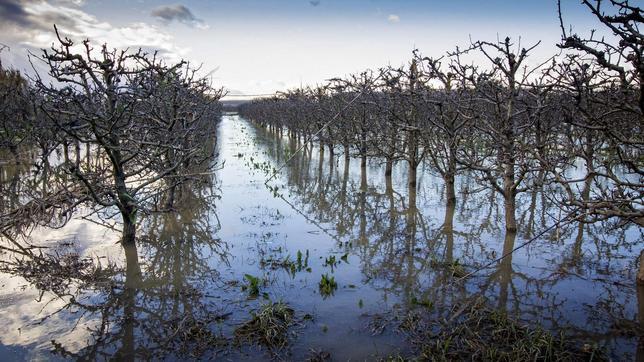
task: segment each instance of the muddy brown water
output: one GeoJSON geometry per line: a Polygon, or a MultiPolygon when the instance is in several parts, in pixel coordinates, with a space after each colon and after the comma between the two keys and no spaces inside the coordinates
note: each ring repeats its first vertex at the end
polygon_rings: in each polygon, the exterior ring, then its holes
{"type": "MultiPolygon", "coordinates": [[[[636,257],[642,246],[642,229],[636,226],[616,227],[615,223],[573,224],[550,231],[503,261],[478,271],[464,281],[458,281],[446,265],[457,265],[463,273],[472,271],[540,233],[560,214],[542,193],[529,193],[521,195],[516,216],[521,229],[516,235],[504,233],[502,204],[496,195],[481,189],[471,177],[461,177],[457,183],[458,203],[453,207],[445,207],[442,181],[421,165],[415,208],[409,205],[405,164],[396,165],[391,182],[384,179],[384,166],[372,160],[363,175],[357,158],[347,164],[341,154],[330,161],[328,152],[322,156],[316,146],[297,154],[272,182],[264,182],[298,147],[295,141],[260,128],[229,112],[219,126],[219,162],[224,164],[210,184],[184,192],[181,210],[177,214],[148,217],[141,224],[137,249],[124,251],[117,243],[119,234],[77,217],[61,229],[35,229],[31,242],[46,247],[45,254],[57,256],[67,268],[51,271],[42,263],[11,264],[1,276],[0,311],[0,360],[44,360],[132,358],[145,359],[302,360],[324,351],[336,360],[370,360],[396,353],[409,354],[414,350],[396,324],[394,315],[428,301],[443,311],[427,311],[449,316],[449,307],[479,293],[489,305],[528,325],[541,325],[557,334],[561,332],[583,343],[597,343],[616,359],[635,359],[638,347],[638,310],[644,307],[634,283],[636,257]],[[251,313],[269,300],[286,302],[296,313],[287,347],[277,351],[246,343],[234,343],[234,329],[251,318],[251,313]],[[322,295],[318,285],[323,274],[334,278],[338,286],[330,295],[322,295]],[[246,274],[260,280],[258,296],[250,296],[246,274]],[[91,267],[78,262],[90,257],[91,267]]],[[[5,252],[3,261],[12,261],[17,256],[5,252]]]]}

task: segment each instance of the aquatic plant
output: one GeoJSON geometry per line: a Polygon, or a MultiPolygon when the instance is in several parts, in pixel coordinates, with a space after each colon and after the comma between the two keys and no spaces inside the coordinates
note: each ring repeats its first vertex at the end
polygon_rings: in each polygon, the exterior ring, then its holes
{"type": "Polygon", "coordinates": [[[329,266],[332,268],[336,266],[338,262],[337,261],[334,255],[328,256],[330,257],[325,258],[324,266],[329,266]]]}
{"type": "Polygon", "coordinates": [[[299,271],[307,269],[309,269],[308,266],[309,254],[309,250],[307,249],[305,253],[305,257],[303,258],[303,253],[299,250],[298,249],[296,262],[297,266],[297,270],[299,271]]]}
{"type": "Polygon", "coordinates": [[[250,320],[244,323],[234,330],[236,344],[237,343],[249,341],[261,344],[272,350],[276,349],[280,349],[287,345],[288,341],[288,330],[294,321],[294,310],[282,301],[278,302],[270,302],[261,306],[257,311],[253,312],[250,320]]]}
{"type": "Polygon", "coordinates": [[[323,297],[327,297],[333,294],[334,292],[337,288],[337,284],[335,280],[334,276],[328,276],[327,274],[323,274],[319,283],[319,289],[320,293],[323,297]]]}
{"type": "Polygon", "coordinates": [[[255,297],[259,295],[260,287],[261,282],[262,284],[262,279],[259,278],[249,274],[244,274],[244,278],[247,282],[247,284],[242,286],[242,290],[247,290],[249,294],[251,297],[255,297]]]}

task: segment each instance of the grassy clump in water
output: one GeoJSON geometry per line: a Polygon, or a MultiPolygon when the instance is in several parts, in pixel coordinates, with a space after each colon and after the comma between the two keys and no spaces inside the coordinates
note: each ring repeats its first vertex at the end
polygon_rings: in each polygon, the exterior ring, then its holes
{"type": "Polygon", "coordinates": [[[321,295],[326,298],[327,297],[331,295],[333,295],[334,292],[337,288],[338,287],[336,282],[334,276],[328,276],[327,274],[323,274],[319,283],[319,290],[321,295]]]}
{"type": "Polygon", "coordinates": [[[603,361],[608,359],[597,347],[586,344],[582,348],[562,335],[555,336],[540,327],[529,328],[511,319],[504,313],[486,308],[481,302],[470,307],[457,317],[446,323],[438,324],[429,320],[421,313],[411,312],[404,317],[399,328],[409,335],[418,352],[415,360],[444,361],[461,360],[484,361],[603,361]]]}
{"type": "Polygon", "coordinates": [[[263,305],[256,311],[252,313],[252,318],[237,328],[234,333],[237,342],[248,341],[264,345],[270,349],[280,349],[287,345],[288,341],[288,330],[294,321],[294,310],[282,302],[270,302],[263,305]]]}

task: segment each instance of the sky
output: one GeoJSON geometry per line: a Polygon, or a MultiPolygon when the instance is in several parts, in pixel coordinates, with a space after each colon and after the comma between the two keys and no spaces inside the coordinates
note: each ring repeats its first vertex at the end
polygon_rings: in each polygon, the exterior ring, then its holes
{"type": "MultiPolygon", "coordinates": [[[[429,0],[194,0],[163,1],[151,0],[0,0],[0,43],[9,46],[0,55],[4,66],[10,65],[25,72],[32,72],[27,59],[28,52],[39,55],[41,48],[49,48],[55,40],[53,24],[57,25],[62,34],[79,42],[88,37],[96,46],[106,42],[109,47],[156,50],[170,62],[184,59],[201,68],[201,72],[212,77],[213,85],[226,87],[230,94],[264,94],[304,85],[320,84],[330,78],[390,65],[400,66],[409,60],[414,49],[418,49],[423,55],[437,57],[458,46],[465,47],[472,41],[481,40],[494,41],[508,36],[525,46],[541,41],[530,59],[535,65],[559,52],[555,45],[561,40],[556,0],[453,0],[449,1],[429,0]]],[[[561,0],[565,26],[581,34],[588,34],[592,28],[600,27],[587,9],[576,0],[561,0]]]]}

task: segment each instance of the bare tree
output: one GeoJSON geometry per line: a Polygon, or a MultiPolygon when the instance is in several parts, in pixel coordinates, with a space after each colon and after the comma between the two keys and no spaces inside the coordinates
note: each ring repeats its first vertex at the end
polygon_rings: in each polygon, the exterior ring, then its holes
{"type": "Polygon", "coordinates": [[[538,43],[529,48],[519,48],[516,52],[509,36],[503,40],[495,43],[487,42],[477,42],[467,51],[477,50],[490,62],[491,68],[471,78],[476,93],[468,111],[473,131],[477,136],[468,139],[468,145],[462,149],[459,161],[476,172],[496,191],[503,196],[504,201],[506,230],[516,231],[517,227],[515,212],[516,208],[516,195],[534,186],[534,180],[530,181],[530,176],[542,167],[531,155],[536,146],[531,131],[544,106],[540,100],[543,95],[538,92],[539,88],[530,86],[528,79],[538,68],[527,69],[524,63],[530,51],[536,47],[538,43]]]}
{"type": "Polygon", "coordinates": [[[421,132],[424,146],[433,169],[439,173],[445,182],[446,196],[447,203],[451,205],[456,202],[455,181],[456,174],[462,168],[457,161],[459,150],[462,146],[469,119],[460,111],[471,96],[471,90],[467,86],[476,69],[472,66],[462,64],[458,50],[454,54],[434,59],[421,56],[418,52],[413,52],[420,67],[422,76],[427,84],[420,96],[427,119],[426,125],[421,132]],[[436,89],[432,83],[437,83],[436,89]]]}
{"type": "Polygon", "coordinates": [[[566,121],[586,135],[586,141],[600,147],[605,156],[601,157],[590,148],[585,151],[584,158],[588,167],[588,176],[596,179],[594,197],[584,200],[569,185],[580,181],[567,179],[559,175],[568,194],[568,203],[579,206],[595,218],[604,218],[617,216],[629,219],[640,224],[644,223],[644,171],[641,160],[644,149],[643,127],[644,121],[644,91],[641,86],[644,75],[644,36],[639,29],[639,25],[644,16],[642,9],[630,5],[628,1],[609,1],[607,10],[601,1],[582,1],[601,23],[611,31],[616,39],[596,38],[592,33],[587,39],[575,34],[568,34],[561,21],[563,40],[559,47],[579,51],[568,57],[563,71],[565,80],[560,84],[571,95],[574,109],[569,110],[566,121]]]}
{"type": "MultiPolygon", "coordinates": [[[[104,210],[109,218],[113,215],[112,209],[117,209],[123,223],[123,244],[134,244],[138,211],[152,210],[153,197],[166,189],[162,186],[172,177],[181,182],[179,174],[185,171],[185,165],[199,153],[194,144],[186,143],[190,132],[198,132],[194,120],[202,118],[202,114],[183,112],[164,114],[149,112],[160,99],[167,100],[169,87],[186,87],[181,74],[185,61],[168,67],[156,54],[148,54],[142,51],[111,50],[105,45],[96,50],[87,39],[76,46],[71,39],[61,37],[56,29],[58,45],[43,51],[42,60],[49,66],[49,75],[56,83],[47,83],[39,76],[36,85],[47,97],[42,107],[50,120],[65,138],[90,146],[102,161],[91,167],[66,160],[64,167],[77,186],[72,193],[81,203],[87,203],[97,211],[104,210]]],[[[188,88],[202,95],[202,101],[206,101],[205,89],[188,84],[188,88]]],[[[178,90],[173,95],[183,96],[178,90]]],[[[177,103],[170,102],[171,108],[177,103]]],[[[203,112],[197,108],[194,112],[203,112]]]]}
{"type": "MultiPolygon", "coordinates": [[[[588,146],[583,155],[587,165],[586,180],[594,180],[592,197],[575,191],[570,185],[582,180],[572,180],[556,175],[561,179],[568,196],[566,203],[579,206],[591,219],[619,217],[634,221],[640,225],[644,224],[644,171],[642,160],[644,149],[643,127],[644,123],[644,90],[642,86],[644,79],[644,35],[639,28],[644,20],[644,11],[627,0],[583,0],[582,3],[613,37],[596,37],[594,32],[584,37],[566,30],[559,2],[559,16],[562,34],[561,48],[575,51],[583,56],[568,56],[567,75],[567,87],[574,98],[575,112],[567,121],[584,132],[588,146]],[[590,137],[600,137],[601,156],[594,151],[590,137]]],[[[644,250],[641,251],[637,284],[644,284],[644,250]]]]}
{"type": "Polygon", "coordinates": [[[173,207],[176,192],[181,185],[191,180],[199,179],[202,173],[207,172],[215,166],[212,160],[215,153],[216,136],[215,132],[216,120],[220,111],[219,100],[224,94],[223,89],[212,89],[207,79],[199,78],[197,74],[198,69],[192,69],[185,63],[182,69],[161,73],[141,73],[140,83],[150,88],[151,97],[144,103],[147,107],[144,114],[147,123],[159,125],[156,137],[157,146],[165,144],[173,146],[161,148],[164,152],[150,156],[151,172],[158,174],[167,173],[163,178],[166,191],[164,208],[168,209],[173,207]]]}
{"type": "Polygon", "coordinates": [[[28,137],[30,133],[29,124],[30,115],[32,110],[31,106],[28,82],[18,71],[9,69],[4,69],[0,61],[0,149],[7,150],[13,155],[15,164],[21,163],[18,150],[20,146],[28,137]]]}

